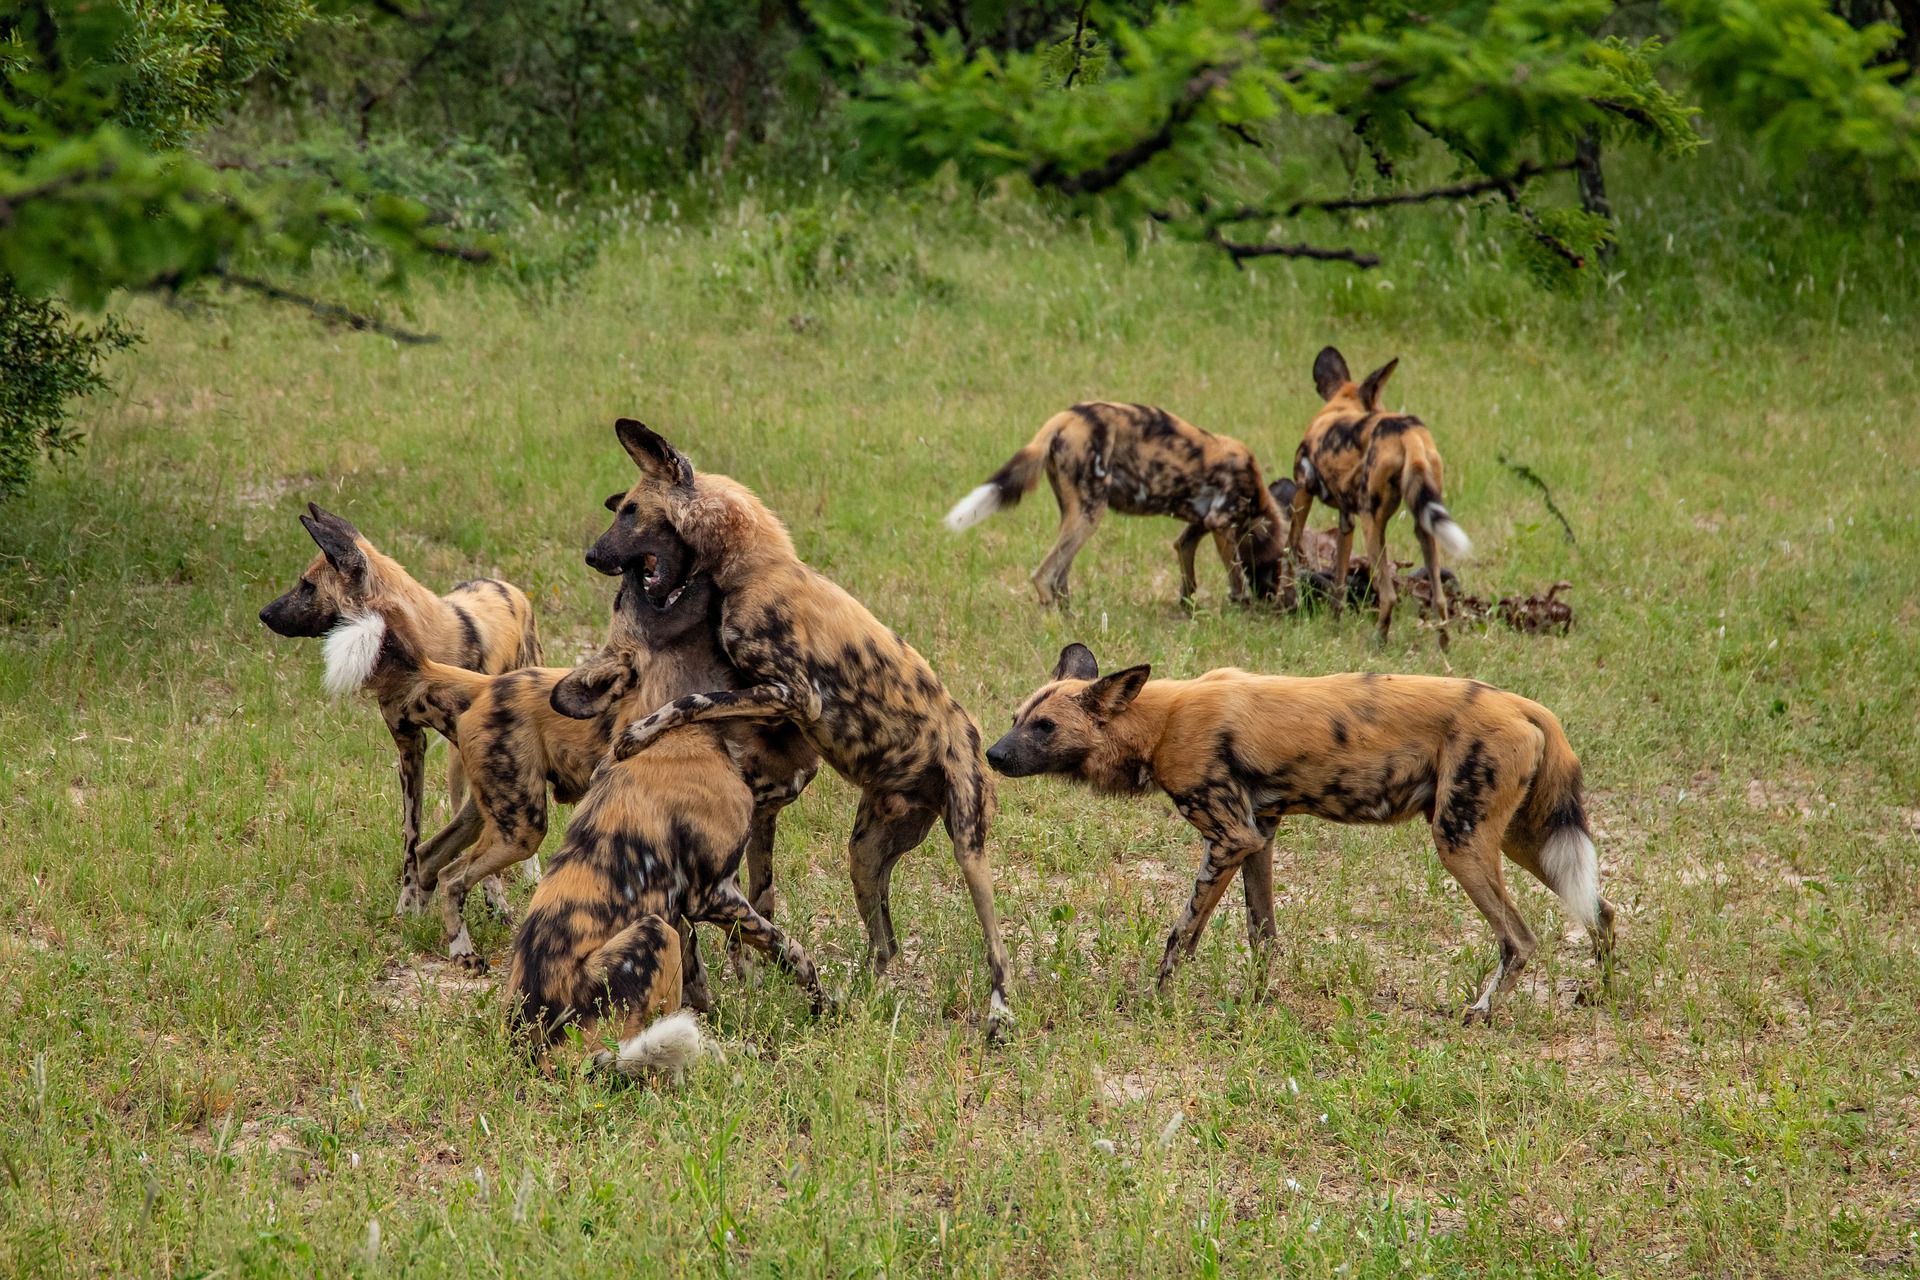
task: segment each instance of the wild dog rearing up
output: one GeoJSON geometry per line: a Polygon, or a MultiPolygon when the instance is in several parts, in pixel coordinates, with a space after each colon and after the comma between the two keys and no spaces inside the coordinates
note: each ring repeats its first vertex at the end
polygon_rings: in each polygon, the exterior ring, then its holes
{"type": "MultiPolygon", "coordinates": [[[[570,805],[582,798],[615,733],[637,713],[657,707],[690,687],[631,677],[635,647],[643,645],[638,620],[677,599],[681,569],[648,561],[628,566],[616,602],[608,652],[621,679],[602,679],[609,691],[585,711],[562,695],[570,670],[534,666],[491,677],[427,660],[405,614],[375,611],[344,625],[370,631],[373,640],[351,648],[378,656],[364,675],[405,706],[410,717],[448,736],[464,763],[472,795],[450,826],[419,847],[419,885],[428,893],[439,887],[449,956],[464,967],[485,972],[487,962],[476,952],[462,912],[473,885],[537,854],[548,829],[549,798],[570,805]],[[650,702],[627,696],[650,687],[656,696],[650,702]]],[[[768,725],[763,733],[742,735],[739,751],[749,759],[757,785],[754,833],[767,847],[752,851],[760,862],[769,863],[777,815],[817,771],[817,757],[794,730],[768,725]]],[[[670,674],[674,663],[665,655],[662,670],[670,674]]],[[[338,672],[342,683],[357,673],[338,672]]]]}
{"type": "MultiPolygon", "coordinates": [[[[1294,476],[1297,486],[1292,507],[1288,545],[1291,582],[1302,569],[1301,540],[1314,499],[1336,509],[1339,527],[1332,582],[1346,583],[1355,520],[1361,524],[1378,600],[1378,639],[1386,640],[1396,595],[1391,562],[1383,549],[1387,524],[1404,501],[1411,512],[1430,583],[1441,580],[1438,546],[1457,558],[1470,552],[1470,541],[1443,504],[1443,463],[1429,430],[1416,416],[1386,413],[1381,406],[1382,388],[1399,363],[1397,357],[1355,385],[1342,355],[1330,345],[1318,353],[1313,370],[1316,387],[1326,403],[1309,427],[1295,454],[1294,476]]],[[[1447,621],[1445,592],[1436,592],[1433,608],[1440,623],[1447,621]]],[[[1331,596],[1333,613],[1341,613],[1344,593],[1336,590],[1331,596]]],[[[1444,647],[1448,633],[1443,627],[1439,636],[1444,647]]]]}
{"type": "Polygon", "coordinates": [[[1195,591],[1195,554],[1202,537],[1210,533],[1229,577],[1230,596],[1236,603],[1248,597],[1247,575],[1255,598],[1272,598],[1279,589],[1284,548],[1281,531],[1285,518],[1274,503],[1251,451],[1238,440],[1206,432],[1160,409],[1136,404],[1087,402],[1054,415],[1024,448],[947,513],[946,525],[959,532],[1020,501],[1045,471],[1060,507],[1061,523],[1055,544],[1031,578],[1044,605],[1066,601],[1070,566],[1108,507],[1127,515],[1166,515],[1188,522],[1174,546],[1181,568],[1180,600],[1189,600],[1195,591]]]}
{"type": "MultiPolygon", "coordinates": [[[[794,976],[819,1012],[826,1000],[813,965],[801,947],[753,910],[736,883],[736,874],[755,821],[756,802],[718,726],[688,724],[658,739],[641,755],[601,761],[515,937],[507,987],[509,1015],[530,1046],[544,1050],[569,1024],[589,1028],[601,1018],[617,1019],[619,1049],[599,1060],[625,1073],[684,1066],[702,1048],[697,1025],[678,1011],[682,997],[683,942],[676,926],[682,919],[725,927],[794,976]]],[[[622,597],[645,651],[609,653],[560,680],[552,695],[557,705],[598,717],[640,685],[676,689],[706,687],[729,672],[712,634],[718,602],[711,578],[700,574],[657,605],[644,595],[622,597]]]]}
{"type": "MultiPolygon", "coordinates": [[[[539,663],[541,654],[537,627],[528,599],[517,586],[482,578],[462,584],[438,597],[378,550],[349,522],[311,504],[300,520],[321,551],[292,588],[260,610],[259,618],[271,631],[286,637],[319,638],[333,632],[342,622],[382,611],[407,618],[425,658],[478,672],[498,673],[539,663]]],[[[417,862],[422,816],[427,725],[407,714],[403,688],[375,685],[381,712],[399,753],[404,858],[397,912],[416,913],[424,909],[429,893],[419,882],[417,862]]],[[[461,809],[462,780],[457,754],[449,767],[453,809],[461,809]]],[[[329,675],[328,691],[341,694],[359,683],[340,688],[329,675]]],[[[489,895],[505,903],[496,881],[489,895]]],[[[334,671],[336,649],[329,649],[329,672],[334,671]]]]}
{"type": "Polygon", "coordinates": [[[1345,824],[1396,824],[1420,816],[1430,823],[1441,860],[1489,923],[1499,943],[1499,964],[1465,1016],[1468,1022],[1489,1020],[1493,995],[1510,991],[1537,944],[1503,882],[1501,852],[1558,894],[1571,917],[1585,926],[1603,963],[1611,956],[1614,912],[1599,893],[1596,855],[1585,816],[1580,765],[1554,715],[1534,702],[1476,681],[1405,675],[1349,674],[1310,678],[1272,677],[1223,668],[1190,680],[1150,680],[1146,664],[1102,676],[1085,645],[1064,648],[1050,681],[1021,704],[1010,732],[987,752],[990,764],[1007,776],[1063,774],[1110,794],[1143,794],[1161,788],[1207,840],[1206,854],[1191,899],[1172,930],[1157,975],[1162,986],[1193,949],[1236,870],[1242,873],[1255,943],[1273,938],[1272,837],[1281,818],[1301,813],[1345,824]]]}
{"type": "Polygon", "coordinates": [[[896,860],[922,842],[936,819],[944,820],[984,934],[991,985],[989,1032],[996,1035],[1010,1016],[1005,997],[1007,958],[999,933],[985,842],[994,807],[994,786],[982,755],[979,727],[946,690],[922,656],[872,616],[855,598],[799,560],[785,526],[749,491],[728,476],[696,472],[686,457],[642,423],[622,418],[616,434],[642,474],[587,559],[598,569],[649,553],[669,557],[677,545],[692,548],[694,570],[709,572],[724,598],[718,636],[731,664],[757,687],[682,698],[636,722],[615,739],[614,756],[624,758],[676,725],[717,718],[792,718],[823,758],[862,791],[848,854],[856,901],[869,934],[876,970],[882,970],[899,949],[889,907],[888,885],[896,860]]]}

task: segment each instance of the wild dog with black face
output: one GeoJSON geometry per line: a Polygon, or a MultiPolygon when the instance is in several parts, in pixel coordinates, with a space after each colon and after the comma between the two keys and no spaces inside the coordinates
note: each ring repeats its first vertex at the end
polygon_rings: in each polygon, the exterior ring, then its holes
{"type": "Polygon", "coordinates": [[[674,726],[712,719],[790,717],[830,765],[862,791],[849,850],[853,888],[879,971],[899,950],[887,895],[895,861],[922,842],[936,819],[944,820],[984,934],[991,985],[989,1032],[995,1035],[1010,1017],[1005,997],[1007,958],[999,933],[985,843],[994,808],[994,784],[983,759],[978,726],[943,686],[923,657],[843,590],[799,560],[785,527],[749,490],[726,476],[696,472],[686,457],[642,423],[622,418],[615,431],[642,476],[618,505],[613,524],[589,552],[588,563],[603,569],[643,554],[670,556],[677,547],[691,548],[694,570],[710,573],[723,598],[718,636],[729,662],[756,687],[682,698],[636,722],[615,739],[614,755],[623,759],[674,726]]]}
{"type": "MultiPolygon", "coordinates": [[[[596,670],[602,691],[588,711],[567,696],[569,668],[525,668],[492,677],[420,659],[420,647],[404,615],[369,614],[352,624],[380,637],[361,649],[379,654],[363,678],[378,682],[413,718],[450,738],[465,767],[472,795],[449,826],[419,848],[420,886],[428,893],[439,887],[448,953],[460,966],[483,973],[488,963],[476,952],[462,912],[472,886],[536,855],[548,829],[549,799],[570,805],[581,800],[616,731],[637,714],[706,684],[675,684],[665,675],[634,679],[635,651],[645,645],[642,623],[651,613],[675,603],[682,572],[677,562],[665,567],[651,559],[628,567],[616,600],[608,649],[596,670]]],[[[817,757],[791,727],[769,726],[760,733],[745,732],[737,745],[756,783],[755,858],[769,865],[777,817],[817,770],[817,757]]],[[[641,669],[671,673],[673,654],[641,669]]]]}
{"type": "Polygon", "coordinates": [[[1230,597],[1237,602],[1247,599],[1249,575],[1253,597],[1271,599],[1280,591],[1284,516],[1272,500],[1251,451],[1238,440],[1206,432],[1156,407],[1089,401],[1052,416],[1029,443],[950,511],[945,522],[954,531],[966,530],[1000,510],[1017,504],[1044,472],[1053,487],[1062,518],[1055,545],[1032,576],[1043,606],[1067,601],[1070,565],[1109,507],[1125,515],[1168,515],[1188,523],[1174,545],[1181,568],[1180,600],[1190,600],[1196,588],[1195,553],[1202,538],[1210,533],[1229,577],[1230,597]]]}
{"type": "MultiPolygon", "coordinates": [[[[1386,640],[1396,597],[1391,562],[1383,547],[1387,524],[1404,501],[1411,512],[1430,583],[1440,581],[1439,546],[1455,557],[1469,554],[1471,542],[1443,505],[1443,463],[1430,432],[1417,416],[1385,413],[1381,403],[1382,388],[1399,363],[1397,357],[1356,385],[1341,354],[1330,345],[1319,353],[1313,369],[1316,388],[1326,403],[1309,427],[1296,453],[1288,557],[1291,579],[1302,567],[1301,541],[1315,498],[1337,510],[1339,523],[1332,582],[1346,583],[1354,523],[1361,523],[1378,603],[1378,638],[1386,640]]],[[[1436,592],[1433,607],[1441,624],[1448,618],[1445,592],[1436,592]]],[[[1341,613],[1345,592],[1331,594],[1333,613],[1341,613]]],[[[1448,631],[1438,633],[1444,648],[1448,631]]]]}
{"type": "Polygon", "coordinates": [[[1499,965],[1465,1015],[1468,1022],[1490,1020],[1492,997],[1510,991],[1537,944],[1503,882],[1501,852],[1558,894],[1569,914],[1586,928],[1604,965],[1612,956],[1614,912],[1599,893],[1596,855],[1584,812],[1581,767],[1554,715],[1534,702],[1476,681],[1405,675],[1353,674],[1308,678],[1262,676],[1224,668],[1191,680],[1152,680],[1143,664],[1100,677],[1093,654],[1082,644],[1065,647],[1050,681],[1021,704],[1011,730],[987,752],[990,764],[1005,776],[1064,775],[1111,794],[1144,794],[1158,787],[1205,837],[1208,849],[1190,901],[1171,932],[1157,975],[1163,987],[1179,962],[1189,956],[1236,870],[1242,873],[1254,942],[1273,938],[1272,837],[1282,817],[1301,813],[1345,824],[1397,824],[1420,816],[1430,824],[1442,862],[1488,921],[1499,943],[1499,965]]]}
{"type": "MultiPolygon", "coordinates": [[[[380,552],[350,523],[311,504],[300,520],[321,551],[293,587],[259,611],[260,620],[277,635],[304,638],[329,637],[329,692],[343,693],[331,674],[341,661],[352,667],[368,656],[347,652],[354,643],[366,644],[365,632],[331,635],[344,624],[378,613],[404,617],[425,658],[474,671],[495,674],[539,663],[541,653],[536,623],[527,596],[514,585],[487,578],[464,583],[438,597],[380,552]]],[[[427,725],[406,715],[403,689],[375,683],[383,718],[398,749],[402,802],[403,865],[398,913],[423,911],[429,893],[419,883],[417,855],[421,831],[427,725]]],[[[452,808],[462,809],[462,777],[457,753],[449,767],[452,808]]],[[[505,893],[495,880],[489,884],[489,897],[503,906],[505,893]]]]}
{"type": "MultiPolygon", "coordinates": [[[[602,760],[516,935],[506,991],[511,1019],[530,1047],[543,1050],[570,1024],[587,1029],[604,1017],[617,1020],[619,1049],[599,1060],[625,1073],[683,1066],[701,1050],[698,1028],[678,1011],[682,998],[683,940],[675,925],[682,920],[725,927],[794,976],[819,1012],[826,1000],[814,967],[802,948],[753,910],[735,880],[756,819],[756,801],[719,726],[689,725],[660,737],[641,755],[602,760]]],[[[622,595],[639,646],[606,654],[560,680],[550,696],[570,713],[599,717],[640,689],[682,690],[723,681],[730,670],[714,639],[718,595],[709,576],[697,575],[657,605],[643,595],[622,595]]]]}

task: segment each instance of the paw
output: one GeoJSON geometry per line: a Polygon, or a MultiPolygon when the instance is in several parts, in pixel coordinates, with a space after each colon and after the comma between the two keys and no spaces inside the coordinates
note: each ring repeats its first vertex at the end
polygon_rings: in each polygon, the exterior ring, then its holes
{"type": "Polygon", "coordinates": [[[396,916],[417,916],[423,914],[431,899],[431,893],[411,880],[402,883],[395,911],[396,916]]]}
{"type": "Polygon", "coordinates": [[[995,991],[991,998],[986,1027],[986,1036],[988,1044],[993,1045],[1004,1044],[1011,1034],[1016,1022],[1013,1012],[999,993],[995,991]]]}
{"type": "Polygon", "coordinates": [[[1462,1021],[1464,1026],[1490,1025],[1492,1020],[1490,1005],[1475,1004],[1467,1007],[1464,1012],[1462,1021]]]}
{"type": "Polygon", "coordinates": [[[474,948],[469,932],[463,923],[459,932],[448,945],[449,959],[454,966],[469,974],[484,975],[489,971],[488,963],[474,948]]]}

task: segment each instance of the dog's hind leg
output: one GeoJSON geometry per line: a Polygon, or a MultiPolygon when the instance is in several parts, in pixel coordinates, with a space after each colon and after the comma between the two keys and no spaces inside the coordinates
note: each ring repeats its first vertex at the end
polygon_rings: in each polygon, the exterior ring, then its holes
{"type": "Polygon", "coordinates": [[[1196,522],[1188,525],[1174,543],[1174,549],[1178,558],[1181,574],[1179,599],[1182,604],[1188,604],[1197,590],[1196,557],[1197,548],[1206,532],[1205,526],[1196,522]]]}
{"type": "Polygon", "coordinates": [[[1433,831],[1441,863],[1459,883],[1493,930],[1499,949],[1499,961],[1492,975],[1463,1015],[1466,1023],[1490,1022],[1492,997],[1510,992],[1538,945],[1504,883],[1501,845],[1538,763],[1540,735],[1529,726],[1530,742],[1515,734],[1504,743],[1492,737],[1473,740],[1442,765],[1442,779],[1435,796],[1433,831]]]}
{"type": "Polygon", "coordinates": [[[399,895],[396,907],[396,915],[418,915],[424,911],[429,896],[420,883],[418,861],[425,777],[425,731],[411,722],[390,722],[388,727],[396,745],[402,804],[403,863],[399,895]]]}
{"type": "Polygon", "coordinates": [[[587,974],[617,1028],[618,1049],[595,1057],[595,1066],[609,1067],[631,1077],[657,1071],[679,1073],[708,1051],[692,1014],[680,1012],[683,992],[683,963],[680,932],[659,915],[650,914],[617,933],[587,960],[587,974]]]}
{"type": "Polygon", "coordinates": [[[497,812],[475,846],[448,867],[441,877],[442,909],[449,956],[461,967],[484,974],[488,963],[476,952],[463,913],[466,896],[474,885],[535,854],[545,837],[547,825],[544,785],[531,803],[498,805],[505,815],[503,822],[497,812]]]}
{"type": "Polygon", "coordinates": [[[1249,856],[1241,866],[1241,879],[1247,907],[1249,943],[1256,951],[1276,940],[1278,935],[1273,890],[1273,853],[1271,825],[1263,821],[1260,826],[1267,836],[1267,843],[1257,852],[1249,856]]]}
{"type": "Polygon", "coordinates": [[[1334,564],[1332,574],[1333,589],[1330,598],[1332,612],[1336,617],[1341,615],[1345,607],[1346,586],[1350,565],[1354,525],[1354,517],[1341,510],[1338,515],[1334,564]]]}
{"type": "Polygon", "coordinates": [[[1088,488],[1084,492],[1070,485],[1063,486],[1050,470],[1061,513],[1061,523],[1056,542],[1031,578],[1043,605],[1066,604],[1069,596],[1068,577],[1074,558],[1093,534],[1106,507],[1107,489],[1104,479],[1089,479],[1088,488]]]}
{"type": "Polygon", "coordinates": [[[444,869],[477,840],[484,826],[484,818],[473,799],[469,796],[459,807],[451,822],[444,828],[420,846],[417,857],[418,881],[423,890],[429,894],[434,890],[444,869]]]}
{"type": "Polygon", "coordinates": [[[977,745],[973,747],[972,758],[948,762],[948,794],[945,821],[953,845],[955,860],[968,887],[983,934],[990,980],[990,995],[987,1032],[990,1039],[998,1039],[1012,1023],[1012,1012],[1007,1000],[1009,960],[999,929],[991,875],[985,844],[994,803],[993,783],[977,745]]]}
{"type": "Polygon", "coordinates": [[[1238,548],[1238,543],[1230,529],[1214,529],[1213,534],[1216,550],[1228,575],[1230,603],[1243,604],[1249,598],[1238,548]]]}
{"type": "Polygon", "coordinates": [[[890,912],[889,890],[892,868],[899,857],[921,844],[938,816],[937,811],[909,797],[894,793],[862,793],[849,846],[849,868],[859,912],[868,931],[874,971],[882,974],[899,949],[890,912]]]}
{"type": "Polygon", "coordinates": [[[1363,518],[1365,540],[1371,575],[1378,603],[1377,637],[1380,643],[1386,643],[1397,594],[1394,583],[1394,566],[1385,549],[1386,526],[1398,505],[1397,501],[1389,501],[1384,506],[1363,518]]]}
{"type": "Polygon", "coordinates": [[[709,1011],[712,1003],[705,965],[701,959],[697,931],[693,922],[684,918],[678,924],[683,968],[682,993],[687,1006],[701,1013],[709,1011]]]}
{"type": "MultiPolygon", "coordinates": [[[[747,874],[747,899],[756,913],[768,920],[772,919],[775,902],[772,861],[780,805],[756,803],[744,853],[744,861],[747,874]]],[[[729,936],[728,953],[735,976],[744,976],[746,969],[744,954],[738,936],[729,936]]]]}

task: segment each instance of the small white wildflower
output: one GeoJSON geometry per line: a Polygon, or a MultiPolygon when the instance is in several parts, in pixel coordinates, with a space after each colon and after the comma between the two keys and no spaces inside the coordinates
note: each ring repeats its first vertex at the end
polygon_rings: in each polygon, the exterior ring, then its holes
{"type": "Polygon", "coordinates": [[[1184,1111],[1176,1111],[1163,1129],[1158,1140],[1160,1146],[1164,1148],[1170,1147],[1180,1131],[1185,1119],[1184,1111]]]}

